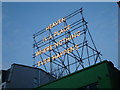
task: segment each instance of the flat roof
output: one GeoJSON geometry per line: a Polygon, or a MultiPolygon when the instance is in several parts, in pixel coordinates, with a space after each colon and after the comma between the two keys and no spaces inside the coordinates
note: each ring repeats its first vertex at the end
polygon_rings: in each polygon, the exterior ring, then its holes
{"type": "Polygon", "coordinates": [[[47,74],[51,75],[51,74],[47,72],[40,68],[29,66],[24,65],[20,64],[13,63],[12,65],[16,65],[24,67],[32,68],[33,69],[37,69],[42,71],[46,73],[47,74]]]}
{"type": "Polygon", "coordinates": [[[95,67],[104,63],[108,63],[109,65],[113,67],[117,70],[114,66],[112,62],[110,61],[105,60],[103,61],[102,61],[98,63],[85,68],[75,72],[63,77],[51,82],[38,87],[36,88],[42,87],[47,85],[58,81],[65,78],[75,74],[78,73],[80,73],[81,72],[89,69],[95,67]]]}

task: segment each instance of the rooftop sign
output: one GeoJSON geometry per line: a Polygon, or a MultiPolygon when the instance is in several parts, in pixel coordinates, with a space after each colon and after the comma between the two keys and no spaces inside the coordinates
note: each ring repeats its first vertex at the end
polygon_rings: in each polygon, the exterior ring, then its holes
{"type": "Polygon", "coordinates": [[[59,78],[62,76],[64,76],[85,67],[85,66],[89,66],[92,64],[97,62],[100,54],[100,52],[98,52],[96,48],[90,33],[87,26],[87,22],[85,20],[83,16],[83,12],[82,7],[74,12],[60,19],[56,20],[57,21],[49,25],[42,30],[41,30],[33,35],[34,42],[33,46],[35,53],[34,51],[33,57],[34,61],[34,65],[35,67],[39,67],[50,73],[58,78],[59,78]],[[89,46],[89,44],[87,38],[87,33],[89,36],[89,41],[91,41],[89,46]],[[94,59],[95,60],[90,60],[91,58],[92,56],[94,59]],[[87,63],[89,64],[84,64],[87,63]]]}

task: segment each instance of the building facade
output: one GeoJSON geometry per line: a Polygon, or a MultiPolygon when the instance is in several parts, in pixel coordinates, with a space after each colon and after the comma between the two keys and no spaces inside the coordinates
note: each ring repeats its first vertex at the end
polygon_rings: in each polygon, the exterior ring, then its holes
{"type": "Polygon", "coordinates": [[[80,90],[82,89],[87,90],[93,90],[90,88],[95,88],[93,89],[98,90],[100,88],[111,88],[113,90],[113,87],[116,90],[120,90],[120,85],[119,87],[120,81],[120,71],[115,68],[111,62],[107,61],[103,61],[103,62],[96,64],[87,68],[81,70],[69,75],[62,78],[54,81],[50,83],[40,86],[34,89],[35,90],[41,90],[43,88],[77,88],[74,90],[79,89],[77,90],[81,89],[80,90]]]}
{"type": "Polygon", "coordinates": [[[2,78],[1,82],[0,83],[1,89],[6,90],[8,88],[34,88],[49,82],[55,80],[55,78],[50,75],[50,74],[46,72],[41,69],[33,67],[23,65],[17,64],[12,64],[10,69],[6,70],[1,70],[2,78]]]}

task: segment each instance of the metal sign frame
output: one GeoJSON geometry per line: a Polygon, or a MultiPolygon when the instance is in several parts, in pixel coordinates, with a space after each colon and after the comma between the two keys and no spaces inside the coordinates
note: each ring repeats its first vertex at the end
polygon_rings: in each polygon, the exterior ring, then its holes
{"type": "Polygon", "coordinates": [[[33,46],[34,50],[33,59],[34,64],[32,65],[35,67],[39,67],[48,72],[53,76],[56,78],[60,78],[69,74],[75,72],[79,70],[97,63],[101,61],[100,53],[97,49],[91,35],[87,25],[88,24],[83,16],[83,9],[81,8],[66,16],[51,24],[42,30],[41,30],[33,35],[34,42],[33,46]],[[69,25],[67,21],[72,18],[78,16],[79,17],[74,19],[80,19],[76,21],[70,24],[69,25]],[[61,23],[64,24],[62,28],[63,29],[58,30],[54,32],[53,28],[58,27],[61,23]],[[41,39],[41,36],[49,34],[46,37],[41,39]],[[89,36],[89,40],[88,39],[87,36],[89,36]],[[91,41],[90,44],[89,46],[89,42],[90,41],[91,41]],[[39,57],[37,60],[36,57],[39,57]],[[38,39],[38,40],[36,39],[37,37],[38,39]],[[39,62],[38,60],[39,58],[39,62]],[[61,38],[63,39],[60,39],[61,38]],[[80,40],[82,41],[79,41],[80,40]]]}

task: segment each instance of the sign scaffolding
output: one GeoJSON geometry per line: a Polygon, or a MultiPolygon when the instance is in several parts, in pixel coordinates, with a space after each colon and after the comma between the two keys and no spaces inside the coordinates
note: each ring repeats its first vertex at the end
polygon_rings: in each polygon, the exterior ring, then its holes
{"type": "Polygon", "coordinates": [[[33,46],[34,50],[33,58],[34,62],[33,66],[35,67],[39,67],[49,73],[57,79],[72,73],[77,71],[86,67],[88,67],[101,61],[100,55],[101,55],[99,51],[97,49],[91,35],[87,25],[88,24],[83,16],[83,9],[81,8],[74,12],[64,17],[49,25],[45,28],[42,30],[41,30],[33,35],[34,42],[33,46]]]}

